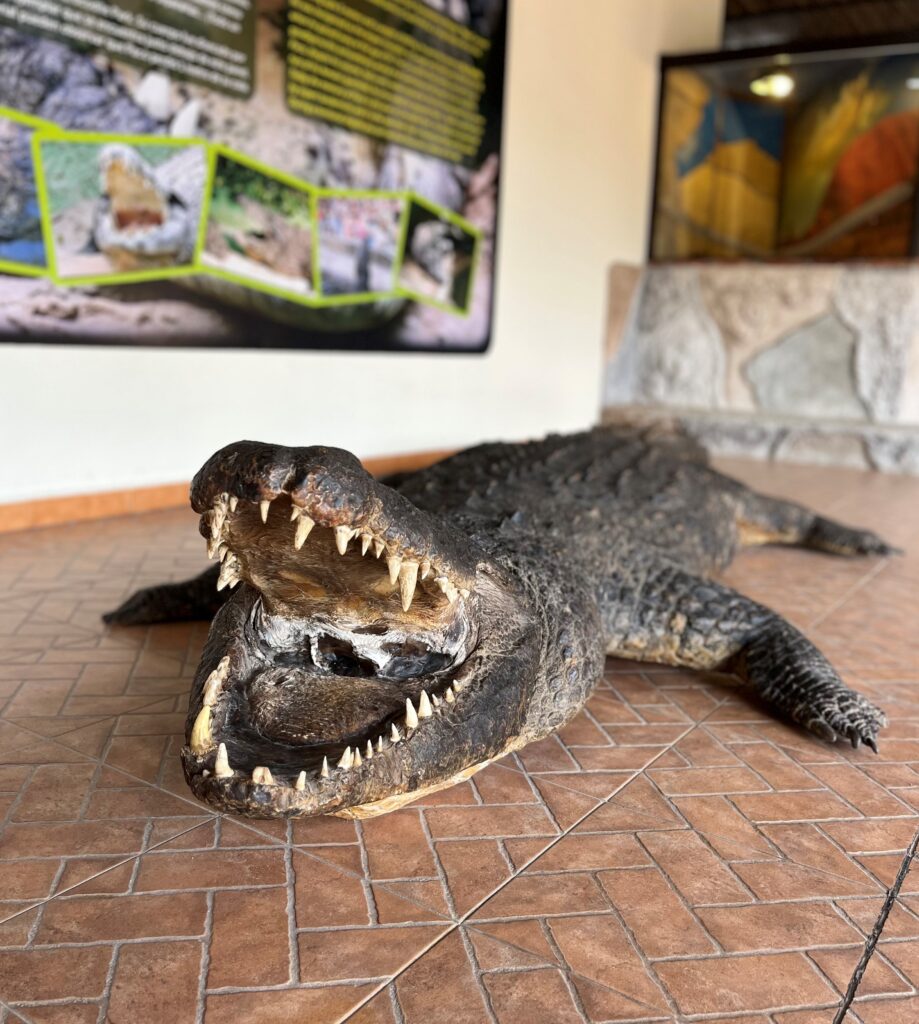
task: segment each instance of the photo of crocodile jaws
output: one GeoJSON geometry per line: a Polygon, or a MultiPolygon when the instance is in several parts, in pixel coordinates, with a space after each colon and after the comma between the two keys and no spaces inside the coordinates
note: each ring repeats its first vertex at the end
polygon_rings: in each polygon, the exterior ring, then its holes
{"type": "Polygon", "coordinates": [[[105,619],[125,625],[215,616],[192,687],[182,759],[187,780],[196,797],[217,809],[263,818],[329,814],[356,818],[377,815],[462,780],[501,756],[555,731],[577,713],[601,678],[606,656],[733,674],[775,714],[827,740],[875,746],[884,713],[846,686],[818,649],[784,618],[712,578],[745,546],[777,542],[842,556],[889,555],[893,550],[874,534],[828,520],[796,504],[763,496],[714,470],[696,442],[666,428],[617,426],[523,444],[492,443],[471,448],[418,472],[376,481],[348,451],[323,447],[292,448],[244,440],[224,447],[208,460],[192,481],[191,500],[210,554],[220,563],[193,580],[140,590],[105,619]]]}

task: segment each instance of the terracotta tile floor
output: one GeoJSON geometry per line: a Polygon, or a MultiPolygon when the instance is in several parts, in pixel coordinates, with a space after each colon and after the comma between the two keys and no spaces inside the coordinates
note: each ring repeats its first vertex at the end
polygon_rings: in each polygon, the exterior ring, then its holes
{"type": "MultiPolygon", "coordinates": [[[[362,824],[333,819],[280,823],[237,820],[212,813],[189,798],[177,760],[187,691],[207,627],[198,624],[107,631],[98,616],[139,585],[196,572],[204,557],[191,513],[172,512],[0,537],[0,1021],[42,1024],[339,1021],[429,1024],[708,1021],[720,1024],[815,1024],[832,1021],[919,823],[919,558],[849,561],[778,549],[747,552],[730,569],[729,582],[776,607],[815,637],[848,678],[887,707],[891,720],[878,755],[824,745],[765,716],[741,695],[701,676],[610,661],[604,682],[583,713],[561,732],[426,802],[362,824]]],[[[807,468],[733,464],[736,473],[846,519],[873,526],[909,549],[919,538],[919,480],[807,468]]],[[[907,875],[846,1016],[847,1024],[893,1024],[919,1021],[919,869],[907,875]]]]}

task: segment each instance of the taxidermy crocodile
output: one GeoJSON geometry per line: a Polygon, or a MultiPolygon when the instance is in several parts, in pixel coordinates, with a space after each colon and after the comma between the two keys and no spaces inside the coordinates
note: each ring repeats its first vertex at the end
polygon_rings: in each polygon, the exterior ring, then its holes
{"type": "Polygon", "coordinates": [[[464,451],[417,473],[378,482],[346,451],[321,447],[290,448],[248,441],[227,445],[208,460],[192,482],[191,501],[216,566],[194,580],[140,590],[106,620],[126,624],[215,616],[192,689],[182,758],[187,781],[198,798],[219,809],[262,818],[328,814],[358,817],[379,814],[468,777],[499,757],[557,730],[581,708],[602,675],[605,655],[736,674],[776,712],[831,743],[841,738],[875,748],[884,713],[846,686],[816,647],[778,614],[710,578],[743,546],[775,542],[843,555],[888,554],[893,550],[874,534],[832,522],[798,505],[761,495],[709,468],[704,451],[683,435],[619,427],[522,444],[488,444],[464,451]]]}

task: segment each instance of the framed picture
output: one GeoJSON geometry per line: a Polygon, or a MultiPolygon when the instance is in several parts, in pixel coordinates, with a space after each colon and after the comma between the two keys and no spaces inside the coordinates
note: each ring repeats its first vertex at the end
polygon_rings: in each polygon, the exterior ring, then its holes
{"type": "Polygon", "coordinates": [[[649,258],[653,260],[718,259],[789,260],[848,260],[907,259],[917,252],[917,178],[919,174],[919,43],[900,43],[800,52],[756,50],[662,59],[660,107],[649,258]]]}

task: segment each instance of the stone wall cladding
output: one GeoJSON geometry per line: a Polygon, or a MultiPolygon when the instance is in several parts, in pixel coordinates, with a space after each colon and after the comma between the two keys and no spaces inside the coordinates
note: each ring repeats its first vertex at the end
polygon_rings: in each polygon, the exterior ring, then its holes
{"type": "MultiPolygon", "coordinates": [[[[619,336],[608,338],[604,396],[606,419],[667,414],[681,421],[715,452],[791,461],[866,467],[898,472],[919,473],[919,265],[837,265],[801,264],[772,266],[744,263],[661,265],[645,267],[628,313],[610,319],[619,336]]],[[[613,269],[610,294],[624,294],[614,286],[617,273],[634,275],[634,268],[613,269]]]]}

